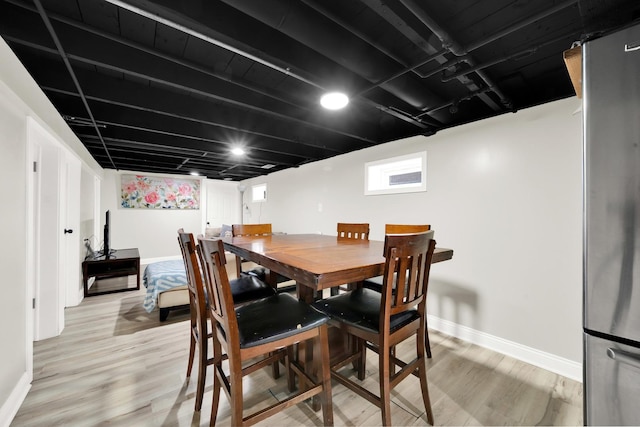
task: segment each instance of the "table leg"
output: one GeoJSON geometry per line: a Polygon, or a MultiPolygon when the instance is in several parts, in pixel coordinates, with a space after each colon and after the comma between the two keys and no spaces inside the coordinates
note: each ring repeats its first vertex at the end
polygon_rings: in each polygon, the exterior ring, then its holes
{"type": "Polygon", "coordinates": [[[300,301],[303,301],[308,303],[312,303],[314,300],[314,290],[311,288],[307,286],[300,284],[296,282],[296,285],[298,297],[300,301]]]}

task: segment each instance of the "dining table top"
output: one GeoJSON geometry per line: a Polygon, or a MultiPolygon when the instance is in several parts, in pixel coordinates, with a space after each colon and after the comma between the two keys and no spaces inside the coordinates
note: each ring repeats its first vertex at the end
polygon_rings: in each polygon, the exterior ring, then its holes
{"type": "MultiPolygon", "coordinates": [[[[318,291],[347,283],[353,283],[384,274],[384,241],[352,239],[319,234],[270,234],[272,235],[226,237],[222,239],[227,250],[247,260],[252,261],[293,280],[311,290],[318,291]]],[[[431,263],[446,261],[453,257],[453,249],[436,247],[431,263]]]]}

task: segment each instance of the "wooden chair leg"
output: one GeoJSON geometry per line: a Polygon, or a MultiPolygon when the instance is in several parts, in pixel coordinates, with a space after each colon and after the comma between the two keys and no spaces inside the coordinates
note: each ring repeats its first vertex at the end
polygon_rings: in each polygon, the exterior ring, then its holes
{"type": "Polygon", "coordinates": [[[434,426],[434,421],[432,409],[430,401],[427,379],[427,370],[426,361],[424,353],[421,349],[426,348],[423,344],[419,342],[419,338],[417,341],[417,347],[418,357],[421,359],[418,365],[418,374],[420,381],[422,396],[428,421],[430,425],[434,426]]]}
{"type": "Polygon", "coordinates": [[[243,398],[242,375],[242,367],[238,361],[233,360],[230,356],[229,361],[230,376],[231,388],[230,392],[231,414],[231,426],[239,426],[243,424],[243,398]]]}
{"type": "Polygon", "coordinates": [[[208,344],[205,337],[203,343],[200,337],[201,342],[198,343],[199,358],[198,375],[198,379],[196,392],[195,411],[200,411],[202,406],[205,385],[207,364],[208,360],[208,344]]]}
{"type": "Polygon", "coordinates": [[[354,337],[352,338],[356,340],[356,348],[360,356],[357,365],[357,378],[362,381],[365,379],[366,363],[366,351],[367,349],[365,340],[358,338],[354,337]]]}
{"type": "Polygon", "coordinates": [[[188,378],[190,378],[192,370],[195,353],[195,348],[196,344],[195,340],[193,336],[193,332],[191,332],[190,335],[190,344],[189,353],[188,366],[186,376],[188,378]]]}
{"type": "Polygon", "coordinates": [[[292,370],[290,365],[293,360],[294,356],[294,347],[290,345],[287,349],[287,356],[285,360],[285,371],[287,379],[287,383],[289,392],[292,393],[295,391],[295,376],[292,370]]]}
{"type": "Polygon", "coordinates": [[[272,364],[272,375],[274,379],[278,379],[280,377],[279,362],[280,361],[277,361],[272,364]]]}
{"type": "Polygon", "coordinates": [[[334,426],[333,415],[331,385],[331,372],[329,366],[329,360],[328,333],[326,325],[322,325],[319,330],[319,334],[316,345],[314,345],[314,354],[313,359],[316,363],[315,370],[317,375],[318,381],[322,383],[323,391],[320,395],[321,403],[323,414],[323,424],[326,426],[334,426]]]}
{"type": "Polygon", "coordinates": [[[222,385],[217,375],[214,375],[213,393],[212,406],[210,420],[210,426],[215,426],[215,425],[220,398],[220,393],[222,385]]]}
{"type": "Polygon", "coordinates": [[[427,358],[432,358],[432,355],[431,350],[429,336],[428,331],[425,327],[425,344],[426,354],[427,358]]]}
{"type": "Polygon", "coordinates": [[[222,385],[218,373],[222,371],[222,349],[218,342],[214,340],[213,349],[214,358],[213,367],[213,393],[211,413],[210,420],[210,426],[215,426],[215,424],[220,398],[220,393],[222,385]]]}
{"type": "Polygon", "coordinates": [[[391,426],[390,394],[390,365],[391,361],[390,354],[390,349],[381,347],[379,351],[379,371],[380,393],[380,404],[382,423],[385,426],[391,426]]]}

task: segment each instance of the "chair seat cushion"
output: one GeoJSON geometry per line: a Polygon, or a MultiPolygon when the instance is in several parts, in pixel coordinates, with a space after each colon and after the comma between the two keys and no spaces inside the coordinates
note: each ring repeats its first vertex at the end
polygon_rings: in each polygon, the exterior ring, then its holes
{"type": "MultiPolygon", "coordinates": [[[[363,288],[317,301],[312,305],[317,309],[329,315],[332,319],[340,321],[356,327],[374,332],[379,332],[379,325],[382,296],[380,292],[373,291],[369,289],[363,288]]],[[[409,310],[391,317],[390,322],[390,328],[392,332],[420,317],[416,310],[409,310]]]]}
{"type": "Polygon", "coordinates": [[[230,285],[233,298],[234,304],[238,304],[257,299],[259,299],[274,295],[276,293],[274,289],[254,276],[244,276],[244,275],[239,278],[230,280],[230,285]]]}
{"type": "Polygon", "coordinates": [[[235,309],[238,323],[240,345],[242,349],[278,340],[319,326],[328,321],[328,316],[287,293],[271,295],[270,297],[251,302],[235,309]]]}
{"type": "MultiPolygon", "coordinates": [[[[256,277],[263,281],[267,281],[267,275],[269,271],[263,267],[257,267],[247,271],[242,271],[241,275],[246,276],[244,275],[252,276],[256,277]]],[[[292,280],[276,272],[276,283],[281,283],[292,280]]]]}

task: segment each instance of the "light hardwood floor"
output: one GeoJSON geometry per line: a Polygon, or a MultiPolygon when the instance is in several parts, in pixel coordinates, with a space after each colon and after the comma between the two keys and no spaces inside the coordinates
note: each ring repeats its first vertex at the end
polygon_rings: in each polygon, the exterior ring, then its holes
{"type": "MultiPolygon", "coordinates": [[[[102,425],[127,426],[208,426],[211,404],[212,374],[208,373],[204,404],[200,413],[194,413],[196,371],[189,382],[185,377],[188,348],[188,312],[172,312],[166,322],[159,323],[157,311],[147,314],[142,307],[143,290],[86,298],[79,306],[65,310],[66,326],[61,336],[34,343],[34,379],[32,388],[11,426],[93,426],[102,425]]],[[[433,353],[428,372],[429,386],[436,425],[582,425],[582,387],[579,383],[486,349],[431,331],[430,335],[433,353]]],[[[333,381],[334,422],[336,426],[381,425],[378,408],[333,381]]],[[[427,425],[417,378],[410,376],[392,393],[392,421],[394,425],[427,425]]],[[[264,369],[245,382],[245,396],[258,407],[286,395],[285,379],[272,380],[269,369],[264,369]]],[[[322,424],[321,412],[313,412],[307,404],[288,409],[265,421],[262,425],[294,426],[322,424]]],[[[369,351],[367,383],[376,391],[377,360],[369,351]]],[[[216,424],[223,426],[230,425],[227,400],[222,396],[216,424]]],[[[409,341],[398,348],[399,354],[411,351],[414,341],[409,341]]]]}

